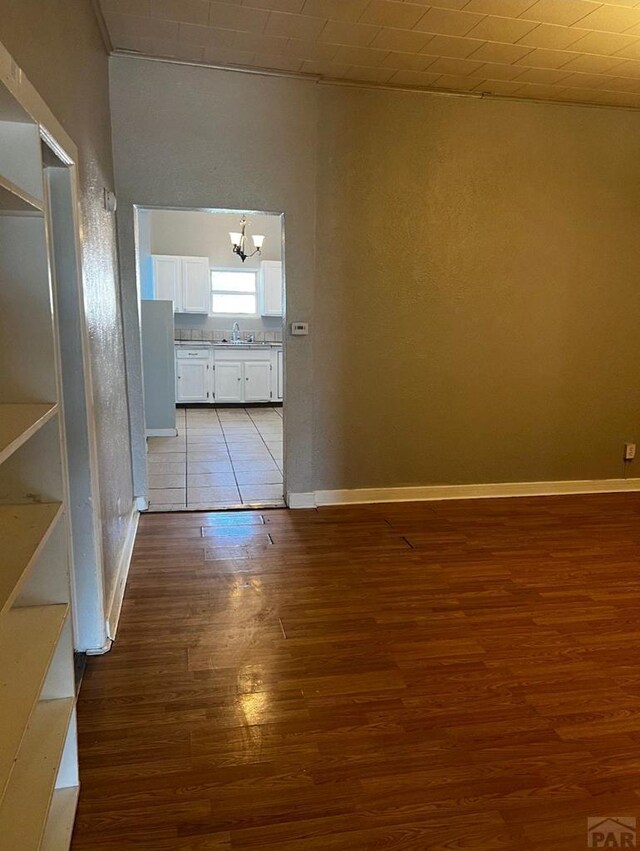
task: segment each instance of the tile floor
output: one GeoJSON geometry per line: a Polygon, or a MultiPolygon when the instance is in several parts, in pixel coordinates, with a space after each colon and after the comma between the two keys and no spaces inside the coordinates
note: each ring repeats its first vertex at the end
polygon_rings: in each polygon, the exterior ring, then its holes
{"type": "Polygon", "coordinates": [[[247,505],[270,506],[284,505],[282,463],[282,408],[262,407],[258,408],[177,408],[178,435],[174,437],[148,438],[150,511],[223,509],[247,505]]]}

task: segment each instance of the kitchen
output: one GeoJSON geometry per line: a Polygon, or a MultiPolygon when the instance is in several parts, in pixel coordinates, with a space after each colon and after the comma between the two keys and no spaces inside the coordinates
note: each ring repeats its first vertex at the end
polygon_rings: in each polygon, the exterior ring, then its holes
{"type": "Polygon", "coordinates": [[[149,511],[217,510],[284,505],[282,419],[284,397],[282,220],[280,215],[196,210],[138,209],[137,214],[138,275],[141,298],[141,328],[149,482],[149,511]]]}

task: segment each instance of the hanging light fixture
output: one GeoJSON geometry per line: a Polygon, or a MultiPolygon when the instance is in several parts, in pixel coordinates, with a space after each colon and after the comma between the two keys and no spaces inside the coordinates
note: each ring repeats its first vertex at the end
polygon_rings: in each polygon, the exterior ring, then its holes
{"type": "Polygon", "coordinates": [[[249,257],[252,257],[257,254],[261,254],[261,249],[264,242],[265,236],[260,234],[253,235],[252,238],[255,249],[252,253],[246,253],[246,228],[248,223],[244,215],[240,222],[241,232],[229,232],[233,253],[237,254],[243,262],[249,257]]]}

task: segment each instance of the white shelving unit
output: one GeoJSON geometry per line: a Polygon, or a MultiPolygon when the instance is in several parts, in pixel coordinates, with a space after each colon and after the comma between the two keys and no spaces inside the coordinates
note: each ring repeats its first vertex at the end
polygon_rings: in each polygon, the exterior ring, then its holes
{"type": "Polygon", "coordinates": [[[50,248],[48,211],[43,170],[41,128],[16,96],[22,76],[12,65],[7,78],[5,56],[0,54],[0,847],[18,851],[63,851],[69,847],[78,793],[78,778],[73,653],[70,530],[68,520],[68,491],[55,285],[50,248]]]}

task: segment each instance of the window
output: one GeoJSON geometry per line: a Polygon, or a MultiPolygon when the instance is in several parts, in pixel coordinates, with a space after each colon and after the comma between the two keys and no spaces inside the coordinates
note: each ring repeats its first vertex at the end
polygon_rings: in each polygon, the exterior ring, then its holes
{"type": "Polygon", "coordinates": [[[211,314],[257,314],[257,272],[248,270],[211,270],[211,314]]]}

